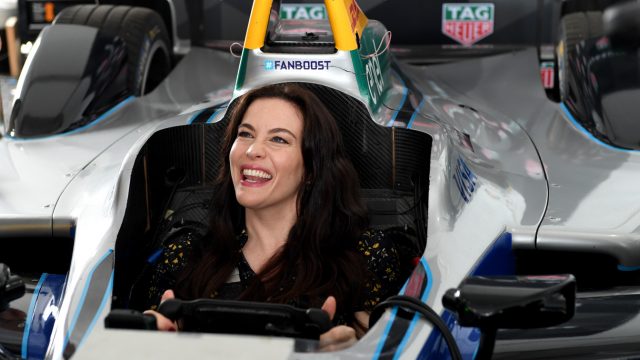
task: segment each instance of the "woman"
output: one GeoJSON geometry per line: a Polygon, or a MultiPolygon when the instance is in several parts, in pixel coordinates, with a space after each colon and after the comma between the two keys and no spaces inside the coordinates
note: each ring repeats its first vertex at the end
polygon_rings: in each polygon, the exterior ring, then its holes
{"type": "MultiPolygon", "coordinates": [[[[182,235],[169,241],[151,281],[150,301],[156,304],[161,294],[163,299],[175,296],[187,299],[206,297],[286,303],[301,307],[321,307],[330,314],[337,326],[321,337],[321,343],[352,341],[367,330],[368,313],[377,303],[399,290],[398,256],[394,248],[386,242],[382,232],[367,231],[366,213],[360,199],[357,174],[345,154],[337,124],[329,112],[312,92],[296,84],[278,84],[256,89],[244,95],[233,108],[222,148],[225,159],[219,174],[211,210],[209,235],[195,242],[192,234],[182,235]]],[[[176,325],[153,311],[158,319],[159,329],[176,330],[176,325]]]]}

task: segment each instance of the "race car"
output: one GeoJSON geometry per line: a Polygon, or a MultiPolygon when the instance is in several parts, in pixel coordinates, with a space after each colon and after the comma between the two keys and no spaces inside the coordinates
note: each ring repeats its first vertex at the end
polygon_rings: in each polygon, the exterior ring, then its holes
{"type": "MultiPolygon", "coordinates": [[[[9,265],[0,269],[0,355],[9,358],[219,357],[261,358],[477,358],[624,357],[639,353],[638,337],[640,242],[637,238],[638,203],[632,176],[639,172],[637,152],[615,141],[603,141],[581,124],[586,120],[567,94],[577,90],[563,81],[604,90],[599,72],[590,78],[590,66],[609,58],[583,56],[600,50],[617,60],[619,46],[638,46],[618,41],[636,5],[611,4],[600,18],[608,31],[592,42],[588,35],[568,47],[568,32],[586,31],[575,26],[564,32],[558,54],[561,103],[548,98],[541,83],[537,47],[500,48],[469,59],[425,65],[405,53],[400,61],[390,53],[391,33],[382,23],[366,17],[355,0],[325,1],[327,19],[281,19],[280,1],[255,0],[240,54],[194,46],[171,70],[171,56],[159,17],[148,9],[102,5],[84,5],[62,11],[57,22],[41,32],[19,81],[14,107],[0,144],[0,228],[0,262],[9,265]],[[174,301],[159,310],[203,332],[158,333],[135,302],[140,280],[170,233],[187,227],[201,229],[219,161],[220,139],[235,101],[252,88],[283,82],[296,82],[316,93],[336,118],[352,162],[358,172],[372,227],[394,231],[407,279],[399,295],[386,300],[373,312],[370,331],[351,348],[320,354],[316,336],[328,326],[318,310],[209,300],[174,301]],[[49,104],[37,101],[44,92],[51,98],[49,104]],[[71,37],[75,46],[58,51],[71,37]]],[[[471,30],[487,35],[493,7],[486,4],[443,4],[443,31],[456,35],[471,30]]],[[[605,87],[620,102],[633,86],[605,87]]],[[[567,7],[563,22],[568,29],[569,19],[591,10],[567,7]]],[[[607,114],[606,119],[620,127],[626,124],[607,114]]]]}

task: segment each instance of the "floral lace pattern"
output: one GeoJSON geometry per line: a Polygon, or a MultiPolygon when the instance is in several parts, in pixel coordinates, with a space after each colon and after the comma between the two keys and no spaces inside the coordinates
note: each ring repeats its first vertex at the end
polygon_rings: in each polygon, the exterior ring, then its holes
{"type": "MultiPolygon", "coordinates": [[[[398,292],[400,285],[400,262],[398,252],[382,230],[367,230],[360,238],[357,245],[357,250],[364,257],[368,271],[368,275],[364,285],[365,292],[363,298],[363,304],[353,311],[363,310],[370,311],[381,301],[398,292]]],[[[155,309],[163,292],[174,287],[176,279],[185,266],[191,250],[195,235],[191,232],[178,234],[166,243],[158,260],[152,270],[147,287],[147,291],[149,308],[155,309]]],[[[238,297],[256,275],[241,252],[240,259],[237,266],[237,276],[229,282],[225,284],[212,294],[211,298],[233,299],[238,297]]],[[[247,242],[247,234],[243,231],[238,237],[241,248],[247,242]]]]}

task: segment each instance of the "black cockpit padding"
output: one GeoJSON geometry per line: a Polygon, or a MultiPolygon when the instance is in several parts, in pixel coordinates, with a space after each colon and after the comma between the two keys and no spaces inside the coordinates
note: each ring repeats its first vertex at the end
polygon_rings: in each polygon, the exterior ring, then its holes
{"type": "MultiPolygon", "coordinates": [[[[135,281],[130,274],[141,273],[145,262],[169,231],[182,224],[200,223],[206,228],[206,207],[212,195],[210,184],[214,181],[224,157],[220,154],[224,133],[235,101],[230,104],[226,115],[218,123],[185,125],[161,130],[150,138],[139,155],[133,170],[130,188],[139,192],[130,194],[125,216],[125,222],[119,232],[116,247],[116,266],[113,292],[126,292],[115,299],[128,298],[128,292],[135,281]],[[173,182],[169,173],[184,172],[178,183],[173,182]],[[131,262],[135,257],[139,267],[132,266],[131,262]]],[[[431,138],[428,134],[408,129],[380,126],[373,121],[366,107],[358,100],[337,90],[316,84],[300,83],[316,94],[334,116],[342,134],[347,153],[359,176],[362,197],[368,208],[371,228],[392,229],[402,258],[409,259],[423,254],[426,244],[426,234],[431,138]]],[[[114,299],[114,308],[127,306],[126,301],[120,303],[114,299]]]]}

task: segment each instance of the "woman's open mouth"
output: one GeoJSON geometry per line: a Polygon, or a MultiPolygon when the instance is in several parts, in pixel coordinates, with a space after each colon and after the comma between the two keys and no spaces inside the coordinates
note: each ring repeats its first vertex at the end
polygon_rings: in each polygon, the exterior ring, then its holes
{"type": "Polygon", "coordinates": [[[272,175],[262,170],[244,168],[246,169],[242,169],[242,180],[243,185],[261,185],[271,180],[272,179],[272,175]]]}

